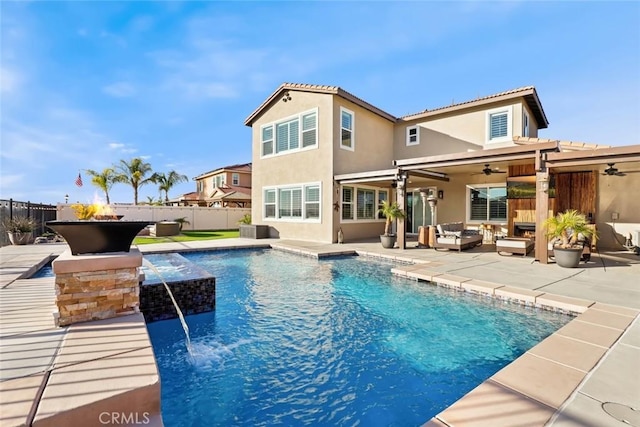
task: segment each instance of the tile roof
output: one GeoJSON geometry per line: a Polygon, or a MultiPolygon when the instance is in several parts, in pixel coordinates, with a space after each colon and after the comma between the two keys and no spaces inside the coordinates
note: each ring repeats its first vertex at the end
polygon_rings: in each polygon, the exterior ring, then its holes
{"type": "Polygon", "coordinates": [[[540,103],[535,86],[526,86],[466,101],[432,109],[426,109],[423,111],[400,117],[400,120],[409,121],[447,112],[473,107],[490,103],[505,99],[511,99],[519,97],[523,97],[529,108],[534,115],[540,129],[548,127],[548,121],[540,103]]]}
{"type": "Polygon", "coordinates": [[[238,164],[227,166],[222,167],[203,173],[199,175],[194,178],[196,180],[200,178],[214,174],[220,173],[226,170],[237,171],[247,172],[251,172],[252,168],[252,163],[245,163],[243,164],[238,164]]]}
{"type": "Polygon", "coordinates": [[[280,98],[280,93],[291,90],[306,92],[330,94],[339,96],[356,104],[382,117],[394,122],[398,119],[396,117],[374,106],[337,86],[321,85],[293,83],[283,83],[255,110],[249,115],[245,121],[245,125],[250,126],[263,110],[275,100],[280,98]]]}
{"type": "Polygon", "coordinates": [[[548,122],[534,86],[527,86],[502,92],[472,100],[432,109],[428,109],[398,118],[372,105],[337,86],[291,83],[283,83],[256,109],[245,120],[245,125],[250,126],[265,108],[281,97],[281,93],[291,90],[337,95],[389,120],[394,122],[412,120],[489,103],[503,99],[524,98],[529,108],[533,113],[540,129],[548,127],[548,122]]]}

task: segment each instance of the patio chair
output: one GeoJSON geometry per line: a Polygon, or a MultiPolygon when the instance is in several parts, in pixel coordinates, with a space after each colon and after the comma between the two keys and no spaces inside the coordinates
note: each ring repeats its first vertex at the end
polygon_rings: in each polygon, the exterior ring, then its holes
{"type": "Polygon", "coordinates": [[[456,222],[452,223],[448,223],[438,224],[435,241],[433,244],[434,249],[452,249],[460,251],[482,245],[483,239],[483,235],[476,230],[465,229],[463,222],[456,222]]]}

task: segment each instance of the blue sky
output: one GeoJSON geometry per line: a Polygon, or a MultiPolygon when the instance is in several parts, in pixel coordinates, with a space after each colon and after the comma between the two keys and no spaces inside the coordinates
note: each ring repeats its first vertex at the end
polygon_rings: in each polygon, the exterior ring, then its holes
{"type": "MultiPolygon", "coordinates": [[[[1,2],[1,118],[0,197],[49,203],[62,202],[66,193],[71,201],[89,202],[99,193],[83,172],[84,187],[73,185],[79,169],[101,170],[125,158],[144,157],[158,173],[174,170],[191,177],[222,166],[251,161],[250,129],[243,125],[244,119],[283,82],[337,85],[393,115],[399,116],[534,84],[551,125],[538,136],[613,145],[639,144],[640,128],[640,2],[150,2],[1,2]]],[[[133,202],[133,190],[125,184],[116,184],[111,191],[112,202],[133,202]]],[[[140,202],[159,195],[155,185],[140,187],[140,202]]],[[[173,188],[170,198],[196,189],[194,181],[173,188]]]]}

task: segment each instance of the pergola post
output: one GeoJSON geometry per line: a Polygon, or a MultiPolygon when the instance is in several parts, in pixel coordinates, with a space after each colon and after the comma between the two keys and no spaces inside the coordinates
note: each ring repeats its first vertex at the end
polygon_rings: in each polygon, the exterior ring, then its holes
{"type": "MultiPolygon", "coordinates": [[[[405,206],[406,179],[406,175],[403,174],[398,177],[396,190],[396,202],[406,213],[405,206]]],[[[397,244],[400,249],[406,249],[406,223],[404,218],[399,218],[397,221],[397,244]]]]}
{"type": "Polygon", "coordinates": [[[549,204],[549,182],[550,178],[548,169],[544,167],[536,171],[536,216],[535,239],[535,259],[542,264],[548,264],[547,241],[546,231],[544,227],[544,223],[548,216],[549,204]]]}

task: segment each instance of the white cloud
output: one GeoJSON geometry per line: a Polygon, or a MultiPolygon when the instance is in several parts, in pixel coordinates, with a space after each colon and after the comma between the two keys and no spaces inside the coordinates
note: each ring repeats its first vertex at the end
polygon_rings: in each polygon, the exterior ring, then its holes
{"type": "Polygon", "coordinates": [[[10,70],[5,67],[0,67],[0,93],[7,93],[16,91],[20,83],[21,77],[14,71],[10,70]]]}
{"type": "Polygon", "coordinates": [[[108,146],[111,149],[119,149],[124,147],[126,145],[122,143],[117,143],[113,142],[115,143],[109,143],[108,146]]]}
{"type": "Polygon", "coordinates": [[[135,148],[124,148],[120,150],[122,151],[121,152],[126,154],[130,154],[135,153],[139,150],[135,148]]]}
{"type": "Polygon", "coordinates": [[[132,84],[125,82],[117,82],[106,86],[102,88],[103,92],[111,96],[118,97],[130,97],[136,94],[136,89],[132,84]]]}

